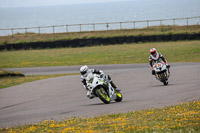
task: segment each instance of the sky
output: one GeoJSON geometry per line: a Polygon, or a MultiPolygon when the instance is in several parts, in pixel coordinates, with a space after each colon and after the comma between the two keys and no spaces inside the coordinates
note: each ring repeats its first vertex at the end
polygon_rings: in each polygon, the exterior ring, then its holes
{"type": "Polygon", "coordinates": [[[109,2],[120,1],[124,1],[122,0],[0,0],[0,8],[15,7],[24,7],[39,6],[43,6],[60,5],[66,5],[79,4],[96,3],[109,2]]]}

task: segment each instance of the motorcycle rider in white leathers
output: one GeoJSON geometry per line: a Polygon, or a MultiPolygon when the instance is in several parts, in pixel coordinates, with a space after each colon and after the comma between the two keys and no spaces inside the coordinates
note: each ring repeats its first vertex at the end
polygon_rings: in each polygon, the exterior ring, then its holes
{"type": "Polygon", "coordinates": [[[94,98],[94,95],[90,93],[92,92],[87,88],[86,78],[89,73],[97,74],[103,77],[104,76],[109,79],[109,82],[116,91],[120,91],[115,84],[114,84],[109,75],[104,74],[104,72],[102,70],[90,69],[89,68],[87,65],[85,65],[80,68],[81,78],[81,82],[83,83],[84,87],[87,91],[87,97],[91,98],[90,99],[94,98]]]}
{"type": "Polygon", "coordinates": [[[168,69],[169,74],[171,72],[169,71],[170,65],[168,64],[166,59],[165,59],[161,53],[158,53],[156,49],[155,48],[151,48],[150,51],[151,56],[150,54],[149,59],[150,66],[152,70],[152,75],[155,75],[155,71],[153,69],[153,65],[155,61],[162,59],[166,65],[168,69]]]}

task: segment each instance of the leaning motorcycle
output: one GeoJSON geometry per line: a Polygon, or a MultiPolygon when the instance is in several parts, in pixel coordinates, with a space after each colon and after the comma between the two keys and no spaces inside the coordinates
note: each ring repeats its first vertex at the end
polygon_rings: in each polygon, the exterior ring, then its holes
{"type": "Polygon", "coordinates": [[[156,78],[160,81],[165,85],[168,85],[169,73],[169,71],[166,65],[163,61],[158,61],[153,65],[153,69],[155,72],[156,78]]]}
{"type": "Polygon", "coordinates": [[[122,100],[122,96],[121,92],[117,91],[114,90],[114,89],[108,81],[110,81],[105,77],[107,76],[103,76],[103,77],[99,75],[90,73],[87,76],[86,80],[87,82],[87,86],[88,88],[95,97],[99,97],[103,102],[107,104],[114,100],[117,102],[123,101],[122,100]]]}

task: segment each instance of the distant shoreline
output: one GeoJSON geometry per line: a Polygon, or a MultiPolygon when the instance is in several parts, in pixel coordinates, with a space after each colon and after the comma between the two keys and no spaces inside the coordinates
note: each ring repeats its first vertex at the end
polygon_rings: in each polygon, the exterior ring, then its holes
{"type": "MultiPolygon", "coordinates": [[[[14,30],[14,34],[22,33],[27,32],[24,28],[37,27],[41,27],[41,33],[52,33],[53,31],[52,26],[64,25],[64,28],[59,27],[55,27],[55,33],[59,33],[66,32],[66,25],[78,24],[78,26],[69,26],[69,32],[75,32],[80,31],[79,24],[82,24],[82,31],[87,31],[91,29],[93,30],[93,25],[84,26],[84,24],[104,23],[119,22],[134,21],[157,20],[162,19],[185,18],[193,16],[199,16],[200,8],[199,9],[200,1],[198,0],[182,0],[180,3],[180,0],[171,0],[167,1],[153,0],[132,0],[130,1],[116,2],[96,4],[83,4],[66,6],[64,5],[60,6],[38,7],[16,8],[11,8],[7,9],[3,8],[0,8],[0,19],[1,17],[0,25],[0,29],[22,28],[24,29],[14,30]],[[48,29],[46,26],[51,26],[48,29]]],[[[134,24],[132,23],[122,24],[122,28],[126,29],[134,28],[134,24]]],[[[100,24],[101,25],[96,25],[95,30],[97,31],[102,30],[106,30],[106,25],[100,24]]],[[[175,25],[187,25],[187,20],[177,20],[175,25]]],[[[144,28],[147,26],[146,22],[142,22],[135,25],[136,28],[144,28]]],[[[188,21],[189,25],[194,25],[198,23],[200,19],[192,19],[188,21]]],[[[119,24],[112,24],[108,26],[109,30],[114,30],[119,27],[119,24]]],[[[6,31],[0,31],[0,36],[3,36],[12,34],[11,30],[6,31]]],[[[168,21],[162,21],[162,25],[174,25],[173,19],[168,21]]],[[[149,26],[161,25],[158,20],[153,22],[149,22],[149,26]]],[[[27,29],[28,32],[34,33],[38,33],[39,29],[35,28],[36,29],[27,29]]]]}

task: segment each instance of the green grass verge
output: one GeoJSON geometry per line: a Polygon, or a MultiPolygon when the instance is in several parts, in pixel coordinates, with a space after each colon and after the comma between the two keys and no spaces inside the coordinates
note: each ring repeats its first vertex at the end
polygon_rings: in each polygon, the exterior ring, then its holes
{"type": "Polygon", "coordinates": [[[0,89],[9,87],[25,83],[34,81],[39,80],[50,78],[63,76],[76,75],[79,73],[73,73],[71,74],[63,74],[47,75],[32,75],[28,76],[30,75],[24,77],[18,76],[10,76],[0,77],[0,89]]]}
{"type": "Polygon", "coordinates": [[[194,33],[199,33],[200,31],[200,25],[193,25],[189,26],[154,26],[146,28],[140,29],[135,29],[117,30],[105,31],[87,32],[67,33],[47,34],[36,34],[32,33],[22,34],[17,34],[13,36],[6,36],[0,37],[0,45],[6,44],[17,43],[21,43],[28,42],[26,43],[33,42],[39,42],[64,40],[82,39],[91,38],[103,38],[112,37],[131,36],[151,35],[175,34],[184,33],[189,33],[187,34],[194,33]]]}
{"type": "Polygon", "coordinates": [[[154,47],[160,52],[164,55],[169,62],[200,62],[200,41],[178,41],[176,42],[168,42],[146,43],[129,44],[119,45],[97,46],[88,47],[80,48],[69,48],[55,49],[35,50],[31,50],[25,51],[27,50],[13,51],[6,51],[0,52],[0,68],[26,67],[30,67],[53,66],[64,66],[83,65],[88,64],[86,65],[103,64],[118,64],[141,63],[148,63],[149,51],[150,48],[154,47]]]}
{"type": "Polygon", "coordinates": [[[139,111],[135,111],[126,113],[113,114],[105,115],[97,117],[89,118],[78,118],[80,117],[70,118],[62,121],[46,120],[40,123],[30,125],[26,125],[19,127],[8,128],[4,128],[0,129],[0,132],[4,133],[11,132],[32,132],[36,133],[47,132],[59,132],[73,133],[77,132],[92,133],[101,132],[99,133],[110,132],[115,132],[126,133],[139,132],[150,133],[159,132],[188,133],[200,133],[200,101],[192,101],[187,103],[180,103],[179,105],[166,107],[159,109],[151,109],[139,111]]]}

